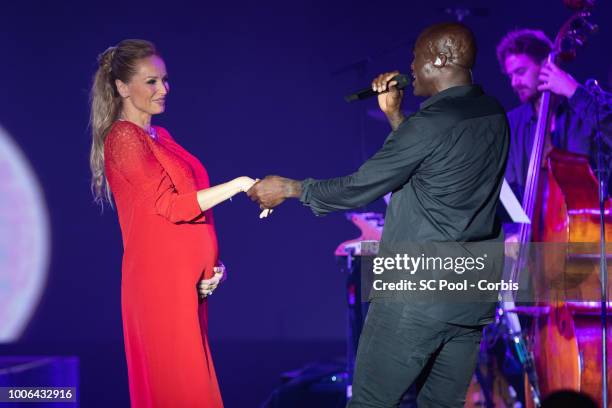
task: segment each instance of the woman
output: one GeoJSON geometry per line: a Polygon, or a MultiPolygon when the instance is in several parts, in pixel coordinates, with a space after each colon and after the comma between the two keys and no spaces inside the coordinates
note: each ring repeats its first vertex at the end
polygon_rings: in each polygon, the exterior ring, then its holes
{"type": "Polygon", "coordinates": [[[165,65],[152,43],[141,40],[125,40],[101,54],[91,93],[91,122],[93,138],[91,153],[92,187],[96,200],[111,202],[111,192],[117,207],[124,248],[122,267],[122,313],[131,402],[133,407],[223,407],[207,340],[206,298],[201,302],[199,319],[196,285],[202,278],[201,288],[203,296],[211,293],[220,280],[214,269],[217,261],[217,243],[211,208],[240,192],[248,190],[254,182],[250,177],[241,177],[210,188],[206,171],[199,161],[176,143],[165,128],[150,125],[152,116],[163,112],[169,88],[165,65]]]}

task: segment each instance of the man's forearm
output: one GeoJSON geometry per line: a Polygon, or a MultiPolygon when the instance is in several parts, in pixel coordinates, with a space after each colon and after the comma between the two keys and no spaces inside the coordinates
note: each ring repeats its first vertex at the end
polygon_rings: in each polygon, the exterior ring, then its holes
{"type": "Polygon", "coordinates": [[[405,117],[401,111],[396,111],[398,112],[394,112],[386,114],[388,120],[391,126],[393,131],[397,130],[400,124],[404,121],[405,117]]]}
{"type": "Polygon", "coordinates": [[[284,196],[287,198],[299,198],[302,193],[302,182],[297,180],[289,179],[284,179],[284,196]]]}

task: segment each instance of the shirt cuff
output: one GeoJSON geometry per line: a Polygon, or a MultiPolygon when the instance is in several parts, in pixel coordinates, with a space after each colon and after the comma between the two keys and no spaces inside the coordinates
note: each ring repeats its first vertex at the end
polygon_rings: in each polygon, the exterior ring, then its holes
{"type": "Polygon", "coordinates": [[[327,212],[319,208],[316,204],[312,202],[312,185],[318,181],[312,178],[308,178],[303,180],[301,185],[302,191],[299,199],[304,205],[309,207],[315,215],[319,216],[327,214],[325,213],[327,212]]]}
{"type": "Polygon", "coordinates": [[[307,178],[301,182],[301,189],[302,191],[300,196],[299,199],[303,204],[308,205],[310,198],[310,186],[314,180],[311,178],[307,178]]]}

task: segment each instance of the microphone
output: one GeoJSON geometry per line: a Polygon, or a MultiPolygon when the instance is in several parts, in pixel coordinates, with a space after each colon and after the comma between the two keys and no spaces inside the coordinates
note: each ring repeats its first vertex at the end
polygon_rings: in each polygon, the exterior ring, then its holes
{"type": "MultiPolygon", "coordinates": [[[[379,93],[373,90],[369,87],[356,92],[352,94],[348,95],[344,98],[346,102],[352,102],[358,100],[362,100],[373,96],[377,96],[379,93]]],[[[403,89],[410,84],[407,75],[399,74],[391,78],[389,82],[397,81],[397,89],[403,89]]]]}

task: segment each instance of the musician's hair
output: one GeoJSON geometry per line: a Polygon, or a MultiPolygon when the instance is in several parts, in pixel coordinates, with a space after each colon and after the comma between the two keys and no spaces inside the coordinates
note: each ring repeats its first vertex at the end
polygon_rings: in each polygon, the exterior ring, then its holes
{"type": "Polygon", "coordinates": [[[536,63],[540,63],[548,57],[552,49],[553,45],[549,38],[541,30],[525,29],[517,29],[506,34],[502,39],[497,46],[497,57],[503,73],[505,70],[504,64],[508,55],[514,55],[523,54],[528,56],[533,59],[536,63]]]}

